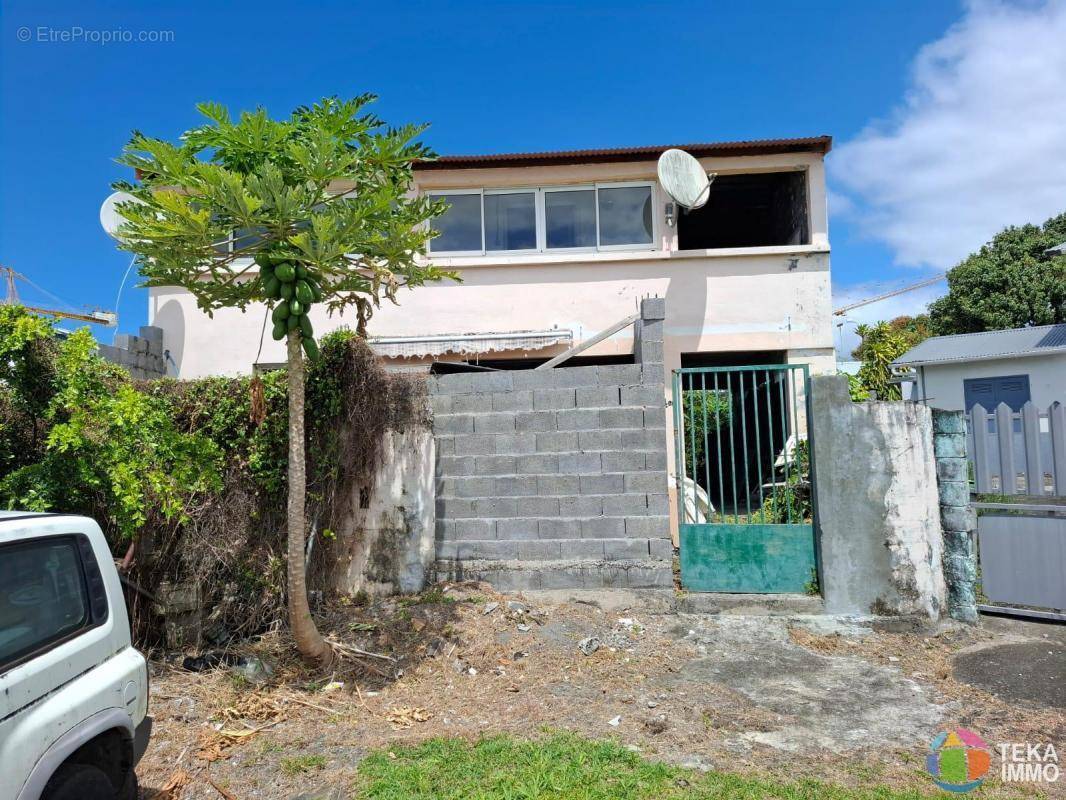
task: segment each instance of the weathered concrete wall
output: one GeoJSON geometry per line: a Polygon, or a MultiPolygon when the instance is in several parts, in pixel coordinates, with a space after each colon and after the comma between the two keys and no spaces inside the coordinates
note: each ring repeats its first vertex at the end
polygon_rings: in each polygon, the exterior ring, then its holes
{"type": "Polygon", "coordinates": [[[945,604],[939,500],[933,447],[932,414],[927,407],[910,403],[892,402],[852,403],[844,376],[818,376],[813,379],[812,399],[816,480],[821,538],[822,587],[827,613],[842,613],[940,616],[945,604]]]}
{"type": "Polygon", "coordinates": [[[331,572],[334,589],[349,593],[364,591],[373,595],[420,591],[423,587],[434,558],[434,440],[429,428],[417,427],[401,433],[391,432],[386,435],[379,464],[371,482],[367,487],[355,487],[349,500],[351,509],[341,530],[336,531],[336,562],[331,572]]]}
{"type": "Polygon", "coordinates": [[[437,573],[443,577],[484,579],[501,588],[598,588],[606,586],[672,586],[672,545],[669,534],[662,329],[666,303],[661,299],[643,300],[634,364],[453,374],[431,379],[430,390],[437,450],[437,573]]]}
{"type": "Polygon", "coordinates": [[[121,334],[116,337],[114,345],[100,344],[99,354],[105,359],[123,366],[136,379],[144,380],[161,378],[167,376],[166,356],[163,346],[163,329],[155,326],[142,326],[139,330],[139,335],[121,334]]]}
{"type": "Polygon", "coordinates": [[[977,561],[974,537],[976,522],[970,500],[964,412],[933,409],[934,442],[940,503],[940,516],[944,540],[943,566],[947,590],[948,612],[951,617],[972,624],[978,621],[976,594],[977,561]]]}

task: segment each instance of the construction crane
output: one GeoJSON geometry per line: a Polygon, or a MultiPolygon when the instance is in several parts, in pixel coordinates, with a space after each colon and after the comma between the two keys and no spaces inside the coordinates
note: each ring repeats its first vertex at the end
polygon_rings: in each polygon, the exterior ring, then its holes
{"type": "Polygon", "coordinates": [[[940,282],[946,278],[947,273],[942,273],[934,277],[870,298],[865,299],[842,307],[833,311],[833,315],[842,316],[851,310],[921,288],[940,282]]]}
{"type": "MultiPolygon", "coordinates": [[[[117,326],[117,314],[111,311],[95,310],[88,313],[81,313],[30,306],[22,306],[28,311],[33,313],[113,327],[117,326]]],[[[10,267],[0,266],[0,273],[3,273],[6,283],[6,296],[2,302],[7,305],[20,304],[15,279],[22,280],[62,304],[63,301],[35,284],[28,278],[10,267]]]]}

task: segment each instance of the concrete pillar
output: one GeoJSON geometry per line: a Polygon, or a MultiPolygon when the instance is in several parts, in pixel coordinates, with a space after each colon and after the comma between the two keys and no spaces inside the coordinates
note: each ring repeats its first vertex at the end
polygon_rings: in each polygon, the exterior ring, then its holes
{"type": "Polygon", "coordinates": [[[947,594],[948,613],[952,618],[974,625],[978,619],[975,588],[977,567],[974,533],[976,526],[973,510],[970,504],[964,412],[933,409],[934,449],[936,461],[941,523],[943,531],[943,563],[947,594]]]}

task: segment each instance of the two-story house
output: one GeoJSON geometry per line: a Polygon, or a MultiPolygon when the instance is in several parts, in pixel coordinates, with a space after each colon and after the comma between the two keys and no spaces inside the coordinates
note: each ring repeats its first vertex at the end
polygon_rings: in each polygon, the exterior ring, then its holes
{"type": "MultiPolygon", "coordinates": [[[[680,145],[716,175],[706,206],[690,213],[675,207],[656,181],[656,159],[667,147],[652,147],[446,157],[416,166],[417,190],[448,199],[451,209],[434,223],[439,232],[426,258],[463,276],[461,283],[449,281],[400,294],[400,305],[384,304],[368,325],[374,348],[396,368],[428,368],[433,361],[466,361],[489,365],[535,365],[599,333],[632,313],[641,296],[666,298],[665,367],[807,362],[814,373],[834,368],[824,162],[832,139],[822,137],[680,145]]],[[[155,288],[150,291],[150,322],[164,330],[164,343],[179,377],[249,373],[260,349],[262,314],[223,310],[208,318],[183,288],[155,288]]],[[[632,331],[624,330],[583,354],[583,362],[625,360],[632,352],[632,331]]],[[[266,336],[258,363],[282,363],[285,347],[266,336]]],[[[355,320],[329,319],[320,311],[314,327],[320,333],[355,320]]]]}

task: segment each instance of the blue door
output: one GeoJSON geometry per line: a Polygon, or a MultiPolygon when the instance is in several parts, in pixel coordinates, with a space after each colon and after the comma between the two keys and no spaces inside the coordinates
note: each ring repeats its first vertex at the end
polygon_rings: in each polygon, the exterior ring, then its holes
{"type": "Polygon", "coordinates": [[[1015,412],[1020,412],[1025,403],[1030,401],[1030,387],[1028,374],[964,380],[964,388],[965,410],[968,411],[978,404],[991,413],[1003,402],[1015,412]]]}

